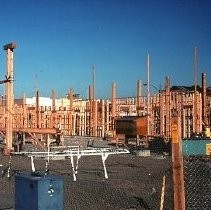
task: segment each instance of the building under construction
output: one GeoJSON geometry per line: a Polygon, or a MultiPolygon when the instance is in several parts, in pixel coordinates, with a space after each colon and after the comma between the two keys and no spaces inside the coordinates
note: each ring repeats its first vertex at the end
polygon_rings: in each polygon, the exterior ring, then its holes
{"type": "MultiPolygon", "coordinates": [[[[16,130],[26,128],[55,128],[60,125],[64,135],[96,136],[102,137],[115,134],[115,119],[126,116],[148,116],[149,123],[148,124],[147,135],[152,136],[163,136],[167,138],[171,138],[171,118],[177,114],[182,138],[191,136],[194,134],[198,134],[204,131],[206,127],[210,128],[211,118],[211,111],[210,107],[211,101],[211,89],[206,87],[206,75],[202,73],[202,87],[198,86],[195,92],[194,87],[176,86],[170,86],[170,78],[166,78],[165,89],[151,95],[148,102],[147,97],[140,95],[140,90],[137,88],[137,97],[118,98],[116,95],[116,84],[112,84],[112,96],[110,100],[96,99],[92,98],[92,93],[90,93],[89,98],[85,100],[80,98],[71,90],[66,98],[56,99],[56,93],[52,90],[52,97],[48,99],[48,103],[46,103],[46,98],[40,96],[37,90],[36,95],[31,101],[23,95],[23,99],[14,99],[13,116],[13,127],[16,130]]],[[[7,112],[5,98],[2,96],[0,104],[0,112],[1,118],[0,125],[1,131],[5,130],[6,124],[6,114],[7,112]]]]}
{"type": "MultiPolygon", "coordinates": [[[[118,98],[116,91],[116,83],[113,83],[111,88],[112,92],[110,99],[96,99],[94,91],[94,84],[89,86],[89,99],[83,99],[71,89],[66,97],[58,99],[55,91],[52,91],[52,98],[45,98],[41,97],[38,90],[33,99],[28,98],[24,95],[22,99],[14,99],[13,92],[13,50],[17,47],[13,44],[3,46],[7,53],[7,77],[11,80],[5,82],[6,88],[6,93],[0,100],[0,127],[2,136],[6,130],[7,135],[11,135],[12,131],[21,131],[25,129],[35,129],[34,131],[41,130],[45,133],[50,133],[51,129],[60,129],[64,135],[94,136],[99,137],[105,137],[109,136],[115,138],[116,134],[116,120],[122,117],[128,116],[147,117],[145,133],[142,134],[145,136],[161,136],[167,139],[171,139],[171,128],[172,118],[177,115],[179,131],[181,138],[189,137],[203,133],[209,134],[209,130],[211,123],[211,89],[207,87],[206,73],[202,73],[201,85],[196,85],[192,87],[180,86],[172,86],[169,77],[165,77],[165,82],[164,89],[160,89],[157,93],[143,95],[142,92],[143,85],[140,79],[137,82],[137,93],[136,97],[118,98]]],[[[7,136],[6,139],[13,139],[12,136],[7,136]]],[[[10,148],[11,144],[11,140],[8,146],[10,148]]]]}

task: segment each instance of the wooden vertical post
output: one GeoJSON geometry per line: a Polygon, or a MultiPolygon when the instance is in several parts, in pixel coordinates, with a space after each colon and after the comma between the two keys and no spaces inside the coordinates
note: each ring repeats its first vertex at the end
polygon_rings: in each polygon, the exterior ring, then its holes
{"type": "Polygon", "coordinates": [[[55,128],[56,126],[56,93],[53,89],[52,91],[52,104],[51,117],[51,121],[50,126],[51,128],[55,128]]]}
{"type": "Polygon", "coordinates": [[[13,137],[13,110],[14,102],[13,83],[14,79],[13,70],[13,51],[16,47],[16,45],[17,44],[11,43],[4,46],[4,50],[6,51],[7,55],[7,69],[6,76],[9,80],[10,81],[6,83],[6,146],[4,150],[4,152],[7,156],[13,149],[12,143],[13,137]]]}
{"type": "Polygon", "coordinates": [[[150,94],[150,56],[148,53],[147,58],[147,140],[150,134],[151,136],[151,128],[150,130],[151,126],[150,122],[151,120],[151,109],[150,94]]]}
{"type": "Polygon", "coordinates": [[[171,98],[170,83],[170,78],[168,77],[166,77],[165,90],[165,99],[166,115],[166,123],[165,121],[166,130],[165,128],[166,132],[165,134],[168,140],[169,139],[170,139],[171,119],[171,98]]]}
{"type": "Polygon", "coordinates": [[[73,117],[73,122],[72,135],[76,135],[76,131],[75,133],[76,129],[76,114],[74,114],[73,117]]]}
{"type": "Polygon", "coordinates": [[[116,138],[115,127],[115,119],[117,114],[116,113],[116,83],[112,83],[112,122],[111,122],[113,133],[113,137],[116,138]]]}
{"type": "Polygon", "coordinates": [[[141,101],[142,91],[142,82],[143,81],[139,80],[137,82],[137,94],[136,105],[137,115],[140,116],[140,106],[141,102],[139,101],[141,101]]]}
{"type": "Polygon", "coordinates": [[[110,129],[109,128],[109,123],[110,125],[109,121],[109,117],[110,113],[109,108],[110,103],[109,100],[106,100],[105,104],[106,112],[105,118],[106,116],[105,129],[107,133],[110,129]]]}
{"type": "Polygon", "coordinates": [[[160,135],[164,136],[164,95],[162,91],[160,93],[159,102],[160,116],[160,135]]]}
{"type": "Polygon", "coordinates": [[[98,115],[98,104],[96,99],[93,100],[93,106],[92,104],[93,108],[93,136],[97,136],[97,129],[98,121],[97,123],[98,115]]]}
{"type": "Polygon", "coordinates": [[[104,137],[105,131],[105,101],[103,100],[101,100],[101,108],[102,106],[101,113],[101,124],[102,132],[101,133],[102,137],[104,137]]]}
{"type": "Polygon", "coordinates": [[[94,110],[93,109],[93,100],[94,102],[93,93],[93,86],[91,85],[89,85],[89,102],[90,106],[89,113],[90,111],[89,116],[90,116],[89,125],[90,130],[89,135],[92,136],[93,136],[94,119],[92,118],[94,117],[93,114],[94,110]]]}
{"type": "Polygon", "coordinates": [[[201,132],[201,125],[202,123],[201,118],[200,107],[200,93],[198,91],[198,49],[196,46],[194,49],[194,106],[193,119],[194,117],[193,131],[198,134],[199,133],[201,132]]]}
{"type": "Polygon", "coordinates": [[[73,109],[74,111],[73,106],[73,90],[74,89],[70,88],[69,95],[70,106],[69,107],[69,135],[72,135],[72,126],[73,128],[72,124],[72,121],[73,109]]]}
{"type": "Polygon", "coordinates": [[[193,131],[197,134],[199,134],[201,131],[201,126],[202,122],[201,119],[202,115],[201,117],[202,114],[200,108],[201,108],[200,101],[200,93],[198,91],[194,91],[194,103],[193,110],[194,110],[193,114],[194,126],[193,131]]]}
{"type": "Polygon", "coordinates": [[[174,209],[177,210],[185,210],[185,196],[184,181],[183,164],[183,160],[181,144],[181,139],[180,132],[178,126],[178,120],[177,116],[174,116],[172,122],[171,126],[172,142],[172,157],[173,173],[173,177],[174,197],[174,209]]]}
{"type": "Polygon", "coordinates": [[[207,126],[208,122],[207,117],[207,99],[206,94],[207,90],[206,92],[207,87],[206,74],[207,73],[202,73],[202,121],[205,126],[207,126]]]}
{"type": "Polygon", "coordinates": [[[36,128],[40,128],[41,126],[40,111],[40,106],[39,103],[40,105],[39,100],[39,91],[36,91],[36,128]]]}
{"type": "Polygon", "coordinates": [[[27,111],[26,100],[26,96],[24,92],[23,97],[23,126],[22,124],[23,128],[24,128],[28,127],[27,120],[27,111]]]}
{"type": "Polygon", "coordinates": [[[96,94],[95,91],[95,64],[93,64],[92,67],[92,73],[93,79],[92,77],[93,81],[93,85],[92,83],[93,91],[92,89],[93,93],[92,92],[93,95],[93,99],[95,100],[96,95],[94,94],[96,94]]]}

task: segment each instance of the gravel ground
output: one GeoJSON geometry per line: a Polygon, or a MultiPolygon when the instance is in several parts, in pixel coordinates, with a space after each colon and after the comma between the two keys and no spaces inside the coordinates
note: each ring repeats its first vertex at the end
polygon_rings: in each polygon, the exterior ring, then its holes
{"type": "MultiPolygon", "coordinates": [[[[173,209],[173,200],[171,158],[168,156],[163,156],[152,153],[149,157],[142,157],[131,154],[111,155],[107,158],[106,163],[108,175],[108,179],[104,178],[104,172],[102,162],[100,156],[81,157],[77,176],[77,181],[73,181],[71,166],[71,163],[69,159],[63,160],[54,160],[50,161],[49,170],[49,174],[57,176],[62,176],[64,183],[64,209],[70,210],[74,209],[85,210],[97,210],[101,209],[110,210],[116,209],[117,210],[160,209],[161,192],[164,174],[166,178],[164,206],[164,209],[170,210],[173,209]]],[[[29,158],[21,156],[12,156],[11,161],[11,177],[7,179],[7,173],[2,175],[0,182],[0,209],[12,209],[14,206],[14,178],[16,173],[29,173],[31,169],[30,160],[29,158]]],[[[80,145],[85,147],[90,139],[81,140],[75,138],[73,139],[66,139],[65,143],[68,145],[78,144],[80,140],[80,145]]],[[[7,172],[6,167],[8,166],[9,158],[10,157],[1,155],[0,160],[2,171],[7,172]]],[[[37,170],[43,172],[45,171],[45,160],[35,160],[35,165],[37,170]]],[[[107,141],[95,140],[92,146],[108,146],[107,141]]]]}

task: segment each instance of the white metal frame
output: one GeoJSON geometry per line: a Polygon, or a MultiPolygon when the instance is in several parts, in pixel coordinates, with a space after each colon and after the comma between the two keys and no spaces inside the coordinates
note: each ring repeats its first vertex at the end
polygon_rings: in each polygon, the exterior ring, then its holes
{"type": "Polygon", "coordinates": [[[48,165],[50,160],[54,157],[59,157],[70,158],[73,175],[73,180],[76,181],[76,176],[78,172],[79,163],[79,159],[83,156],[101,156],[103,165],[104,173],[105,178],[108,179],[108,175],[105,162],[109,155],[125,154],[130,153],[129,150],[122,148],[88,148],[72,147],[68,147],[65,151],[65,149],[61,151],[50,151],[53,147],[51,148],[49,147],[47,152],[15,152],[12,154],[20,155],[24,155],[30,157],[31,161],[31,168],[33,173],[36,169],[35,170],[34,158],[47,158],[46,168],[48,165]],[[76,166],[74,162],[74,161],[74,157],[76,157],[76,166]]]}

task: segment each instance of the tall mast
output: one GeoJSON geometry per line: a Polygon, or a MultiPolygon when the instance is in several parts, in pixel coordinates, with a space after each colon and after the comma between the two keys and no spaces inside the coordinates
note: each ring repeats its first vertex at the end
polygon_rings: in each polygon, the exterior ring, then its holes
{"type": "Polygon", "coordinates": [[[149,136],[150,132],[149,125],[150,125],[149,120],[150,122],[150,56],[148,52],[147,59],[147,133],[149,136]]]}
{"type": "Polygon", "coordinates": [[[198,49],[196,46],[194,49],[194,90],[197,91],[198,79],[198,49]]]}

